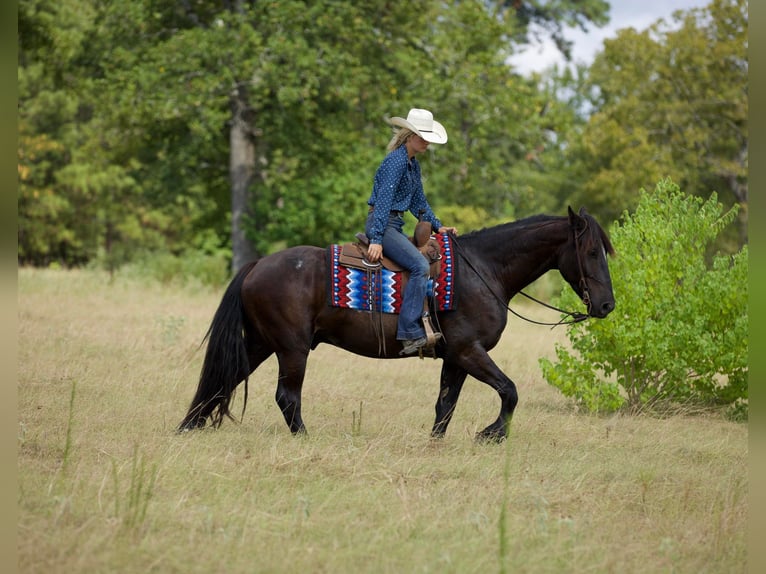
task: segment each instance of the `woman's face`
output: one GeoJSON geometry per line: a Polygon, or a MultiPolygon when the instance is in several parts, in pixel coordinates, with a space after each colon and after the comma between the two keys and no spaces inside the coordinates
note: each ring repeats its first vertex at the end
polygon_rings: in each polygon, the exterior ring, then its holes
{"type": "Polygon", "coordinates": [[[411,138],[408,141],[409,147],[412,154],[422,153],[427,150],[430,142],[427,141],[417,134],[413,134],[411,138]]]}

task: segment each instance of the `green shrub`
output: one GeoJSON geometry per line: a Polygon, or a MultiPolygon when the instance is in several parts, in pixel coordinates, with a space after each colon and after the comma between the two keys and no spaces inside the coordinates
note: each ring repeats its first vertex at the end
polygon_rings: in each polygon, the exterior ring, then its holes
{"type": "MultiPolygon", "coordinates": [[[[617,308],[606,319],[572,325],[568,334],[572,351],[559,344],[556,349],[557,363],[540,359],[544,378],[591,412],[611,412],[623,406],[633,409],[680,403],[690,406],[728,406],[742,415],[747,413],[747,359],[748,337],[747,295],[748,251],[746,246],[733,256],[716,255],[711,259],[705,255],[723,228],[735,219],[736,207],[725,213],[714,192],[708,201],[684,194],[669,179],[659,182],[652,194],[643,190],[635,214],[624,213],[620,224],[612,229],[611,238],[618,255],[609,262],[617,308]]],[[[565,289],[560,304],[571,307],[577,304],[577,296],[565,289]]]]}
{"type": "Polygon", "coordinates": [[[164,285],[200,286],[219,288],[230,279],[230,260],[226,252],[208,253],[190,249],[180,255],[173,254],[166,252],[148,252],[136,257],[132,262],[120,268],[120,273],[125,275],[158,282],[164,285]]]}

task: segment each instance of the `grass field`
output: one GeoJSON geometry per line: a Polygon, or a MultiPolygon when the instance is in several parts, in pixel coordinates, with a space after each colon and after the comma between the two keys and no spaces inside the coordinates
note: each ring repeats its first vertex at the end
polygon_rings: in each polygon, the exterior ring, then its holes
{"type": "MultiPolygon", "coordinates": [[[[473,436],[498,416],[499,399],[489,387],[469,378],[445,439],[430,440],[441,363],[431,360],[381,361],[361,358],[324,345],[311,355],[305,387],[303,413],[310,435],[292,438],[275,403],[276,363],[272,358],[251,377],[247,410],[242,424],[226,421],[221,428],[177,435],[174,431],[193,395],[203,353],[198,347],[222,293],[153,286],[118,277],[111,286],[106,275],[90,271],[19,270],[18,493],[18,566],[20,572],[302,572],[409,573],[531,572],[746,572],[747,557],[747,426],[714,416],[600,417],[582,414],[541,378],[537,358],[553,355],[555,341],[565,341],[565,331],[527,324],[513,318],[493,358],[518,385],[520,398],[509,440],[499,445],[475,443],[473,436]]],[[[242,391],[235,402],[235,412],[241,412],[242,391]]],[[[528,314],[551,317],[533,308],[528,314]]]]}

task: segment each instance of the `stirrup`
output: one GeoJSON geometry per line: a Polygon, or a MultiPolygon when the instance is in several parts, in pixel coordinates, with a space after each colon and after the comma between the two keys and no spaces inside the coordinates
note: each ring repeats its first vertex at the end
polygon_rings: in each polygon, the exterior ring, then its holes
{"type": "Polygon", "coordinates": [[[403,343],[403,347],[399,354],[401,356],[406,356],[411,355],[417,352],[422,355],[422,349],[429,344],[426,336],[415,339],[409,340],[405,340],[403,343]]]}
{"type": "Polygon", "coordinates": [[[422,317],[423,325],[425,330],[426,336],[427,341],[425,347],[428,348],[433,348],[438,341],[438,340],[442,338],[442,334],[439,332],[434,330],[431,320],[430,313],[427,311],[425,311],[422,317]]]}
{"type": "Polygon", "coordinates": [[[424,357],[424,351],[429,351],[434,352],[434,348],[437,341],[442,338],[442,334],[438,332],[432,332],[430,335],[411,340],[406,340],[401,351],[399,353],[400,356],[408,356],[417,353],[422,360],[424,357]]]}

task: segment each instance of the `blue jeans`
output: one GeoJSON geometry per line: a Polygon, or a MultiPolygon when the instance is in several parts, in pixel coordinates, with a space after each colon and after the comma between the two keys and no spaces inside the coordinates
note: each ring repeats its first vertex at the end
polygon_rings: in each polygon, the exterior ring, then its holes
{"type": "MultiPolygon", "coordinates": [[[[402,303],[398,320],[397,335],[397,340],[416,339],[425,336],[425,332],[421,319],[424,307],[424,300],[427,292],[428,284],[429,265],[425,258],[402,231],[404,223],[402,216],[392,211],[389,216],[382,243],[383,254],[411,273],[404,290],[402,303]]],[[[367,219],[366,230],[369,234],[372,212],[367,219]]]]}

